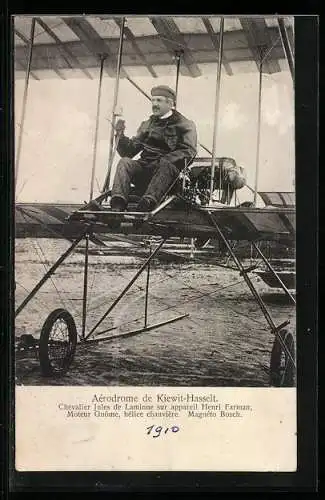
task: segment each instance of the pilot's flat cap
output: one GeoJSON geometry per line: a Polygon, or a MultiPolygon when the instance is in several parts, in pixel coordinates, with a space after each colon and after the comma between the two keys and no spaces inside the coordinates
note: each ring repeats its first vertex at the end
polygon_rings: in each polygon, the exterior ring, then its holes
{"type": "Polygon", "coordinates": [[[171,88],[165,85],[160,85],[152,88],[151,93],[152,96],[164,96],[170,98],[174,100],[176,99],[176,95],[175,91],[171,88]]]}

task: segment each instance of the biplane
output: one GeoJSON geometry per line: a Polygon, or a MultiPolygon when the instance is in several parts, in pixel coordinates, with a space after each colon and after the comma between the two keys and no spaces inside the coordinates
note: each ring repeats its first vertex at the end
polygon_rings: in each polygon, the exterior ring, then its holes
{"type": "MultiPolygon", "coordinates": [[[[73,360],[78,343],[87,344],[102,342],[112,339],[100,326],[140,276],[147,271],[145,309],[147,314],[150,265],[170,238],[190,239],[196,248],[201,248],[210,240],[217,240],[233,261],[233,269],[237,269],[259,307],[274,338],[270,361],[270,386],[290,386],[295,384],[295,343],[293,335],[286,328],[290,320],[276,324],[251,278],[251,274],[257,272],[271,286],[279,286],[294,305],[295,299],[287,283],[285,274],[276,270],[261,248],[260,242],[273,242],[293,248],[295,243],[295,205],[294,192],[258,192],[258,183],[262,82],[263,73],[277,73],[287,66],[294,77],[293,27],[289,20],[279,17],[268,18],[180,17],[152,17],[148,18],[103,16],[55,17],[46,16],[34,18],[16,18],[15,23],[15,69],[26,71],[22,116],[16,151],[16,178],[17,182],[29,78],[40,78],[41,71],[53,71],[61,78],[65,78],[64,70],[74,68],[91,77],[90,69],[100,65],[96,125],[98,131],[102,80],[104,72],[115,81],[107,173],[101,193],[94,197],[97,134],[94,140],[94,155],[89,200],[79,204],[27,203],[16,202],[16,237],[35,235],[42,225],[47,233],[69,240],[71,245],[58,259],[16,309],[17,317],[57,269],[81,242],[85,243],[84,275],[82,309],[82,330],[78,333],[72,313],[65,309],[56,309],[51,312],[43,325],[39,339],[29,339],[25,347],[38,352],[42,375],[57,377],[67,372],[73,360]],[[217,63],[216,86],[212,151],[202,145],[208,156],[195,158],[181,170],[180,175],[167,191],[157,207],[150,212],[140,212],[134,209],[139,198],[136,192],[131,194],[129,206],[126,212],[111,211],[110,204],[112,169],[116,151],[114,140],[114,128],[118,115],[117,105],[120,79],[125,78],[146,97],[151,99],[128,74],[128,68],[145,67],[147,72],[156,78],[155,65],[175,67],[175,86],[177,95],[180,74],[195,78],[201,74],[200,64],[217,63]],[[222,68],[231,76],[237,62],[253,61],[259,76],[255,186],[250,189],[254,199],[243,203],[238,203],[237,190],[226,176],[225,159],[236,165],[234,159],[218,157],[216,144],[222,68]],[[150,242],[147,258],[129,282],[90,330],[86,332],[89,242],[105,248],[105,234],[133,243],[132,235],[137,235],[150,242]],[[265,265],[265,270],[243,264],[231,241],[248,241],[265,265]],[[36,33],[39,43],[34,43],[36,33]],[[64,38],[68,32],[72,38],[64,38]]],[[[188,315],[182,315],[150,325],[146,313],[144,327],[114,337],[128,336],[143,333],[166,324],[179,321],[188,315]]],[[[19,340],[20,351],[24,349],[23,339],[19,340]]]]}

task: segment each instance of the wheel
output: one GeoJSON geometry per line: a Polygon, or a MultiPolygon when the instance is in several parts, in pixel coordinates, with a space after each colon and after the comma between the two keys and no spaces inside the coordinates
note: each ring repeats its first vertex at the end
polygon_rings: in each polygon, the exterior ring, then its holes
{"type": "Polygon", "coordinates": [[[273,345],[270,362],[270,385],[277,387],[293,387],[295,383],[295,342],[292,334],[286,330],[281,330],[276,336],[273,345]]]}
{"type": "Polygon", "coordinates": [[[70,313],[64,309],[60,308],[51,312],[44,323],[41,331],[39,349],[39,356],[41,372],[43,376],[54,376],[56,377],[64,375],[68,370],[73,360],[76,348],[77,340],[77,331],[74,319],[70,313]]]}

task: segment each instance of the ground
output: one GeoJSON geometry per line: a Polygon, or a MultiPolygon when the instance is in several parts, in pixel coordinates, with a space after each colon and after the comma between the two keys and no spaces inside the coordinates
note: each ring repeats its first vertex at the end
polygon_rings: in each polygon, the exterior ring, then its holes
{"type": "MultiPolygon", "coordinates": [[[[35,353],[16,359],[16,383],[27,385],[77,385],[116,386],[120,385],[159,386],[229,386],[269,387],[269,367],[273,336],[259,308],[239,272],[205,264],[185,263],[162,263],[157,260],[151,265],[148,311],[148,324],[156,323],[188,313],[184,319],[132,337],[115,339],[97,344],[78,345],[72,366],[64,377],[56,379],[42,378],[35,353]]],[[[84,256],[81,252],[74,252],[57,270],[52,279],[47,282],[16,318],[15,335],[30,334],[37,338],[48,314],[57,307],[64,307],[72,313],[80,333],[81,326],[84,256]]],[[[133,276],[143,261],[136,253],[124,252],[125,245],[113,243],[111,255],[89,255],[89,293],[87,317],[87,332],[94,326],[133,276]]],[[[16,241],[15,269],[16,291],[16,306],[18,306],[47,270],[68,247],[69,243],[61,240],[43,239],[20,239],[16,241]]],[[[147,276],[145,272],[103,322],[97,331],[113,328],[107,335],[113,335],[140,328],[144,321],[144,301],[147,276]]],[[[295,332],[295,310],[282,291],[271,289],[255,275],[253,280],[276,324],[290,319],[289,331],[295,332]]]]}

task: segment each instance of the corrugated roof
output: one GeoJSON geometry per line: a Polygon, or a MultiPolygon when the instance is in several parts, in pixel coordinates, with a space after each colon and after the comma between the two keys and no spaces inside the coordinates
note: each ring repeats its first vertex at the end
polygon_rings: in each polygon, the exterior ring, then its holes
{"type": "MultiPolygon", "coordinates": [[[[138,69],[139,75],[147,74],[158,78],[162,67],[175,66],[175,56],[177,51],[181,51],[181,74],[196,77],[202,74],[200,64],[217,63],[220,17],[179,16],[155,17],[128,16],[126,19],[122,63],[126,73],[132,68],[133,75],[138,69]]],[[[91,78],[91,73],[87,69],[99,68],[99,54],[105,53],[108,55],[105,65],[105,73],[114,78],[118,54],[121,18],[110,16],[41,16],[36,19],[31,71],[33,76],[46,77],[42,72],[65,79],[65,70],[77,69],[91,78]]],[[[243,63],[247,61],[249,67],[257,69],[261,55],[269,52],[263,68],[264,73],[273,73],[281,71],[286,62],[276,17],[226,17],[224,25],[223,66],[227,73],[231,74],[242,71],[243,63]]],[[[15,66],[18,78],[27,69],[32,16],[14,16],[15,66]]],[[[293,18],[286,18],[284,22],[291,42],[293,45],[293,18]]]]}

